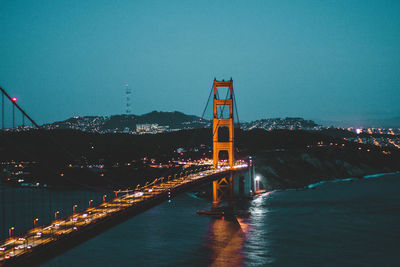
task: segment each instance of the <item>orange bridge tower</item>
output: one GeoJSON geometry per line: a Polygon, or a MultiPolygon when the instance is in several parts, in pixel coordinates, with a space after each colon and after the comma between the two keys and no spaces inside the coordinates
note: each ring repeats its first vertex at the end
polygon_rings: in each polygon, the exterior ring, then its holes
{"type": "Polygon", "coordinates": [[[218,166],[219,159],[219,155],[220,151],[228,151],[228,162],[230,167],[234,167],[234,128],[233,105],[233,81],[231,77],[230,81],[218,81],[214,78],[213,89],[214,87],[213,116],[213,163],[214,167],[218,166]],[[219,140],[218,131],[220,127],[227,127],[229,131],[229,138],[227,142],[220,142],[219,140]],[[221,99],[219,96],[218,91],[219,88],[228,88],[228,90],[225,99],[221,99]],[[225,108],[229,108],[229,118],[224,117],[224,112],[225,108]]]}
{"type": "MultiPolygon", "coordinates": [[[[228,163],[230,167],[234,167],[234,128],[233,105],[233,83],[232,78],[228,81],[218,81],[214,78],[213,89],[214,87],[213,116],[213,165],[216,169],[219,163],[219,156],[221,151],[226,151],[228,154],[228,163]],[[228,140],[220,141],[219,136],[219,128],[224,127],[228,128],[229,135],[228,140]],[[227,89],[225,98],[220,98],[218,91],[221,87],[227,89]]],[[[217,208],[219,204],[224,198],[228,198],[230,202],[233,200],[234,184],[234,179],[233,172],[227,176],[213,181],[213,208],[217,208]]]]}

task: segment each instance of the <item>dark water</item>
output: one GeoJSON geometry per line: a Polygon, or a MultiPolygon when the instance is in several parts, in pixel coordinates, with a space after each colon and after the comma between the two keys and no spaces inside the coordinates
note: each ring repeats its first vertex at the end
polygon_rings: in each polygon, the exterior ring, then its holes
{"type": "Polygon", "coordinates": [[[213,219],[196,215],[195,210],[209,208],[210,204],[207,200],[197,198],[189,194],[183,194],[169,202],[164,203],[123,223],[46,263],[45,266],[398,266],[400,251],[400,174],[365,179],[329,182],[313,186],[309,189],[276,191],[247,203],[252,214],[249,218],[241,219],[237,222],[213,219]]]}
{"type": "Polygon", "coordinates": [[[267,263],[278,266],[399,266],[400,212],[400,174],[367,179],[325,183],[306,190],[290,190],[274,192],[267,197],[253,201],[251,209],[253,215],[249,220],[250,229],[242,251],[246,258],[245,265],[250,266],[261,266],[267,263]]]}

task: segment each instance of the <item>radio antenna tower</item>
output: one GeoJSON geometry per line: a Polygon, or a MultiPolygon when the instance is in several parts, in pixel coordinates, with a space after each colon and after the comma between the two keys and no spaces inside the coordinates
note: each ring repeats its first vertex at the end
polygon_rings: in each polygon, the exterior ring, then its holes
{"type": "Polygon", "coordinates": [[[131,103],[130,101],[131,89],[130,89],[128,84],[125,84],[125,88],[126,100],[126,114],[130,114],[131,110],[131,103]]]}

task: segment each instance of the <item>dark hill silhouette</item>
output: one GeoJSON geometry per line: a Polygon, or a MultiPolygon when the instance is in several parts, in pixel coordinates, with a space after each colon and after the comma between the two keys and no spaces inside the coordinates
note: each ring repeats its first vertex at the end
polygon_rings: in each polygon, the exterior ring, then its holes
{"type": "Polygon", "coordinates": [[[200,121],[199,117],[192,115],[188,115],[178,111],[170,112],[165,112],[154,111],[141,115],[125,114],[121,115],[114,115],[110,117],[94,116],[73,117],[66,120],[44,125],[43,128],[48,129],[74,129],[92,132],[122,132],[127,129],[129,131],[136,131],[136,124],[157,124],[160,126],[165,126],[171,129],[200,128],[204,127],[207,120],[200,121]]]}
{"type": "MultiPolygon", "coordinates": [[[[30,169],[32,176],[46,184],[65,186],[66,177],[75,184],[86,184],[103,187],[133,186],[150,178],[165,176],[169,173],[181,171],[179,168],[155,169],[148,166],[144,160],[153,158],[158,162],[166,164],[174,157],[197,159],[211,156],[211,143],[212,129],[204,128],[150,135],[110,134],[98,134],[69,130],[56,130],[52,131],[36,130],[21,132],[0,132],[0,162],[23,161],[35,161],[39,163],[30,169]],[[104,164],[104,177],[86,167],[79,167],[99,163],[104,164]],[[177,148],[185,148],[183,155],[177,153],[177,148]],[[78,167],[72,169],[67,167],[70,164],[78,167]],[[60,179],[60,173],[64,174],[64,179],[60,179]]],[[[319,132],[278,130],[274,131],[266,131],[258,128],[250,131],[235,130],[236,158],[255,157],[256,167],[263,176],[268,178],[268,189],[278,188],[297,187],[323,179],[331,179],[340,177],[359,176],[373,173],[399,170],[400,154],[399,150],[354,143],[319,132]]]]}

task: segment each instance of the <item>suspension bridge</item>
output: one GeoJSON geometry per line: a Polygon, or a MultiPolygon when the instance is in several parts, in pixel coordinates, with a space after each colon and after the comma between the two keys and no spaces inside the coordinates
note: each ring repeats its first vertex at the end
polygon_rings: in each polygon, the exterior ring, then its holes
{"type": "MultiPolygon", "coordinates": [[[[154,181],[143,186],[138,186],[134,189],[123,189],[112,192],[116,195],[112,199],[102,192],[101,197],[102,201],[95,206],[92,199],[87,202],[87,208],[79,211],[77,205],[72,206],[72,212],[63,217],[60,216],[60,211],[50,210],[52,219],[46,224],[40,224],[41,220],[35,216],[29,218],[33,223],[33,227],[23,232],[18,232],[14,225],[8,225],[8,236],[0,242],[0,266],[40,263],[61,253],[74,246],[85,241],[119,223],[164,201],[171,199],[176,195],[203,184],[212,183],[213,199],[212,207],[210,212],[203,211],[203,214],[223,214],[224,211],[220,209],[220,204],[224,201],[233,199],[235,188],[235,177],[242,173],[248,173],[248,187],[244,186],[244,176],[239,177],[238,185],[241,195],[246,191],[250,194],[254,192],[253,165],[251,160],[235,160],[234,123],[234,110],[235,102],[232,78],[228,81],[218,81],[214,79],[213,86],[209,96],[214,95],[213,104],[213,126],[212,130],[213,150],[213,160],[211,165],[198,165],[189,171],[182,173],[154,179],[154,181]],[[219,130],[224,127],[230,132],[227,140],[220,141],[219,130]],[[227,88],[226,98],[220,98],[218,92],[219,88],[227,88]],[[223,164],[220,158],[222,152],[227,153],[228,157],[227,164],[223,164]],[[226,110],[227,116],[223,115],[226,110]]],[[[2,131],[16,130],[15,108],[22,114],[20,128],[41,128],[17,103],[17,99],[10,96],[4,89],[0,88],[2,95],[2,131]],[[12,107],[12,124],[6,127],[4,118],[5,110],[5,99],[12,107]],[[26,122],[30,122],[32,126],[27,126],[26,122]]],[[[14,215],[5,213],[4,198],[3,193],[2,214],[3,218],[14,215]]],[[[33,216],[32,211],[28,212],[26,216],[33,216]]]]}

